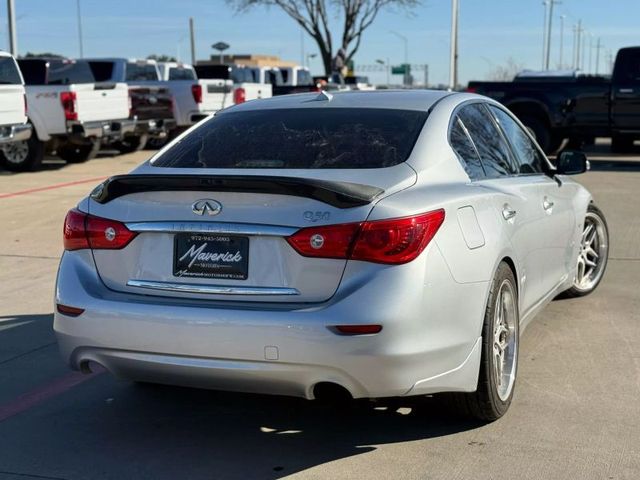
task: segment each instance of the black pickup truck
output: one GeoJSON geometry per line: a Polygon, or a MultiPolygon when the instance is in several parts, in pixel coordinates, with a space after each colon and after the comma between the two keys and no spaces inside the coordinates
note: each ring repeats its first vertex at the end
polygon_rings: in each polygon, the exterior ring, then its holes
{"type": "Polygon", "coordinates": [[[567,138],[574,148],[585,141],[597,137],[610,137],[612,141],[612,150],[618,152],[630,151],[635,139],[640,139],[640,46],[620,49],[616,58],[612,76],[545,76],[517,77],[513,82],[487,82],[471,81],[466,90],[496,99],[510,109],[534,135],[542,148],[548,153],[554,153],[567,138]]]}

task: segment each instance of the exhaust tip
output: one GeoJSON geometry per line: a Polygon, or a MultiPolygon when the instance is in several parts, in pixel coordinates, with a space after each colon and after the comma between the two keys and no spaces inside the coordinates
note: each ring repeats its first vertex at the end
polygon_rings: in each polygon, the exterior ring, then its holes
{"type": "Polygon", "coordinates": [[[320,382],[313,387],[313,395],[316,400],[322,403],[347,403],[352,401],[353,397],[349,391],[344,387],[338,384],[331,382],[320,382]]]}

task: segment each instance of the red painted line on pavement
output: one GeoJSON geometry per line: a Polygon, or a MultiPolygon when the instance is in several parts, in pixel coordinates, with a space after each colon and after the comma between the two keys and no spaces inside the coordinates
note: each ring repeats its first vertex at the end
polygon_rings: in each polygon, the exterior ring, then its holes
{"type": "Polygon", "coordinates": [[[0,195],[0,199],[33,193],[61,188],[76,185],[92,182],[101,181],[109,177],[105,176],[101,177],[98,177],[82,180],[51,185],[47,186],[30,189],[14,192],[5,193],[0,195]]]}
{"type": "Polygon", "coordinates": [[[51,382],[19,396],[7,403],[0,405],[0,422],[27,410],[47,400],[63,393],[78,385],[90,380],[103,373],[105,370],[97,365],[93,364],[92,369],[96,372],[89,374],[83,374],[79,372],[72,372],[51,382]]]}

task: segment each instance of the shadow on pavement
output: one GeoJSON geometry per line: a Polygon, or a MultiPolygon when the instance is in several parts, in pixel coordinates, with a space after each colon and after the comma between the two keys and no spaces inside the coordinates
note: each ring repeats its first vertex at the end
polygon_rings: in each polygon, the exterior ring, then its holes
{"type": "Polygon", "coordinates": [[[591,171],[629,172],[636,172],[640,171],[640,161],[636,160],[591,160],[590,158],[591,171]]]}

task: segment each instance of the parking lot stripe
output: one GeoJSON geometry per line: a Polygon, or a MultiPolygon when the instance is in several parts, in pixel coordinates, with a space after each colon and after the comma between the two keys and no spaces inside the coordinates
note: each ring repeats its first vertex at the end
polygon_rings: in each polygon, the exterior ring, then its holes
{"type": "Polygon", "coordinates": [[[93,367],[94,373],[88,374],[84,374],[77,372],[72,372],[51,382],[19,396],[7,403],[0,405],[0,422],[5,420],[29,409],[47,400],[63,393],[78,385],[94,378],[98,375],[102,374],[105,370],[97,366],[93,367]]]}
{"type": "Polygon", "coordinates": [[[72,186],[87,183],[100,181],[104,180],[109,177],[104,176],[102,177],[98,177],[87,179],[51,185],[43,187],[34,188],[20,191],[0,194],[0,199],[13,197],[33,193],[50,190],[72,186]]]}

